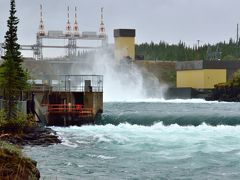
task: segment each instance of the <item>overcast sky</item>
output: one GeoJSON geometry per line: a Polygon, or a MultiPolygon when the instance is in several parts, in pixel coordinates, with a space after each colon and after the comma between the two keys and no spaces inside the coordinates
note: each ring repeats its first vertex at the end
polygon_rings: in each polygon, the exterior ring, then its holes
{"type": "MultiPolygon", "coordinates": [[[[43,10],[45,26],[46,30],[65,30],[66,18],[66,9],[68,4],[72,10],[71,14],[72,20],[74,16],[74,7],[77,6],[79,10],[78,15],[78,20],[81,31],[98,31],[100,20],[100,8],[104,6],[104,12],[106,29],[109,36],[110,43],[113,43],[113,29],[122,28],[135,28],[137,34],[136,39],[136,43],[149,42],[153,41],[158,42],[161,40],[171,43],[176,43],[181,40],[190,45],[196,44],[199,39],[201,44],[208,43],[214,43],[232,38],[236,38],[236,24],[240,22],[240,0],[16,0],[17,10],[17,14],[20,20],[18,35],[20,44],[35,44],[35,35],[38,29],[39,21],[39,4],[43,4],[43,10]]],[[[0,42],[3,42],[6,29],[6,22],[9,15],[9,0],[0,0],[0,42]]]]}

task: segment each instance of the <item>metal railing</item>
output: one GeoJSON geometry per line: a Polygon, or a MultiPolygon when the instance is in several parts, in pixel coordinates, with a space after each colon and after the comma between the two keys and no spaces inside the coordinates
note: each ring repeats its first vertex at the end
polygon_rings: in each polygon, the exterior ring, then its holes
{"type": "Polygon", "coordinates": [[[32,84],[31,87],[32,91],[37,92],[52,91],[52,87],[48,86],[49,85],[39,84],[32,84]]]}
{"type": "Polygon", "coordinates": [[[49,104],[47,105],[48,109],[48,113],[63,113],[78,114],[82,116],[92,116],[93,114],[93,109],[91,108],[86,108],[82,105],[78,104],[49,104]]]}
{"type": "Polygon", "coordinates": [[[74,92],[103,92],[103,76],[101,75],[60,75],[56,76],[56,75],[48,78],[35,80],[31,80],[29,81],[32,85],[33,92],[34,91],[58,91],[63,92],[61,91],[74,92]]]}

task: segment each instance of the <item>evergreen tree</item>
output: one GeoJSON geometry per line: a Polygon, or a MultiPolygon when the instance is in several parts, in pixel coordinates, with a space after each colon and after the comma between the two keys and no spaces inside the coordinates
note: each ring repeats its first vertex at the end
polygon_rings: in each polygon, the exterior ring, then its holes
{"type": "Polygon", "coordinates": [[[220,42],[214,45],[207,44],[197,47],[198,46],[189,47],[183,42],[181,41],[177,44],[169,44],[161,41],[157,44],[153,43],[154,42],[149,43],[145,43],[138,45],[136,45],[136,54],[139,55],[144,56],[146,60],[163,60],[178,61],[201,60],[220,60],[218,59],[227,60],[240,60],[240,47],[231,39],[230,38],[229,42],[220,42]]]}
{"type": "Polygon", "coordinates": [[[26,70],[23,69],[22,65],[23,59],[19,50],[20,46],[17,42],[18,38],[17,37],[17,24],[19,23],[19,19],[15,16],[16,12],[15,4],[15,0],[11,0],[10,3],[10,14],[9,18],[7,22],[8,30],[6,33],[5,38],[5,45],[4,47],[5,51],[5,55],[2,57],[4,61],[0,67],[0,86],[4,92],[3,95],[4,100],[6,100],[5,110],[7,114],[7,117],[10,118],[14,116],[16,109],[16,103],[21,97],[22,91],[26,89],[27,87],[27,80],[28,76],[26,70]]]}

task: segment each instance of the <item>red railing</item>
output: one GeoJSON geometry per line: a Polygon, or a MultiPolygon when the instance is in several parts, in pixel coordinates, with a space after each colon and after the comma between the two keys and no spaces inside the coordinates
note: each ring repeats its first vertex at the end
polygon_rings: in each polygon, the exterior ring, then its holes
{"type": "Polygon", "coordinates": [[[48,107],[48,112],[51,113],[75,113],[79,114],[83,116],[86,116],[93,115],[93,109],[91,108],[86,108],[82,106],[84,105],[76,104],[49,104],[47,105],[48,107]]]}

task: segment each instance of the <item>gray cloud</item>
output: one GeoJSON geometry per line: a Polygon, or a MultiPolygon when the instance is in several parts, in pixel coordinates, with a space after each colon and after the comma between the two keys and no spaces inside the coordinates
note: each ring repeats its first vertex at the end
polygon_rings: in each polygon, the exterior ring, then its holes
{"type": "MultiPolygon", "coordinates": [[[[208,42],[212,43],[224,40],[228,40],[231,37],[235,38],[236,30],[236,25],[240,20],[240,15],[239,10],[240,4],[240,0],[140,0],[123,0],[119,1],[115,0],[36,0],[17,0],[17,13],[20,19],[19,32],[19,42],[23,44],[33,44],[35,41],[35,33],[37,32],[39,21],[39,4],[43,2],[44,10],[44,18],[46,29],[51,30],[55,29],[64,30],[66,21],[66,7],[69,3],[73,11],[74,6],[78,6],[79,12],[79,24],[81,31],[97,31],[99,26],[100,16],[100,7],[105,6],[105,22],[111,43],[113,41],[112,34],[113,28],[136,28],[137,32],[137,43],[154,41],[155,42],[162,40],[172,43],[176,43],[180,40],[186,41],[190,45],[194,44],[199,39],[204,43],[208,42]]],[[[0,0],[0,21],[1,25],[0,34],[0,42],[3,42],[6,29],[6,23],[9,13],[9,0],[0,0]]],[[[71,16],[74,16],[72,11],[71,16]]]]}

